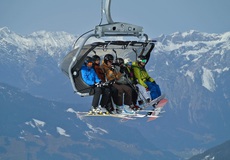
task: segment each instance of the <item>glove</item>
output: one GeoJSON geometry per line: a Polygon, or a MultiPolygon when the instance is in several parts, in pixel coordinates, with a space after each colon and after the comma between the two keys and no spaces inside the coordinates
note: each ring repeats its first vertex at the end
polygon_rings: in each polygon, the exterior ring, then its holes
{"type": "Polygon", "coordinates": [[[156,84],[156,82],[154,81],[151,83],[156,84]]]}
{"type": "Polygon", "coordinates": [[[97,87],[101,87],[102,83],[100,82],[93,84],[97,87]]]}
{"type": "Polygon", "coordinates": [[[115,80],[109,80],[111,81],[107,81],[101,85],[105,86],[109,86],[113,84],[114,82],[115,84],[115,80]]]}
{"type": "Polygon", "coordinates": [[[115,67],[113,64],[111,67],[112,72],[113,70],[114,72],[115,67]]]}
{"type": "Polygon", "coordinates": [[[109,86],[109,82],[107,81],[101,84],[103,85],[101,86],[105,87],[109,86]]]}

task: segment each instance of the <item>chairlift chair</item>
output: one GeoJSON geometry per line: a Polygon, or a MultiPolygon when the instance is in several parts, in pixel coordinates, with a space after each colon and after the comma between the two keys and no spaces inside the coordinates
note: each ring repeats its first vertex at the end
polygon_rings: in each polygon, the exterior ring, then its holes
{"type": "Polygon", "coordinates": [[[69,78],[71,82],[74,92],[82,96],[88,96],[90,91],[91,87],[86,84],[82,79],[80,70],[87,56],[91,56],[96,55],[100,56],[103,60],[104,55],[110,53],[108,54],[113,54],[115,58],[119,57],[125,59],[129,61],[136,61],[138,56],[143,55],[147,56],[147,61],[149,60],[150,54],[153,49],[155,45],[156,40],[148,40],[148,36],[145,34],[143,34],[143,29],[142,27],[126,23],[118,22],[114,22],[111,18],[110,10],[110,6],[111,0],[105,0],[105,12],[108,24],[98,25],[95,28],[93,33],[85,35],[82,41],[78,41],[78,46],[75,42],[74,49],[65,56],[61,64],[61,69],[69,78]],[[132,40],[116,40],[116,37],[124,38],[129,37],[135,37],[141,39],[145,38],[145,40],[134,41],[132,40]],[[87,41],[91,38],[95,38],[99,41],[87,44],[87,41]],[[105,38],[113,39],[104,41],[100,39],[105,38]]]}

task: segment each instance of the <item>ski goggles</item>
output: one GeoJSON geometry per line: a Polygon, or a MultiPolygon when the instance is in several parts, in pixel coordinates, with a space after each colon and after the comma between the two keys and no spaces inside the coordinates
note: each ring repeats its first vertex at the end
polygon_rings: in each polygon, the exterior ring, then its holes
{"type": "Polygon", "coordinates": [[[145,63],[148,61],[146,59],[142,59],[141,61],[140,59],[140,62],[145,63]]]}

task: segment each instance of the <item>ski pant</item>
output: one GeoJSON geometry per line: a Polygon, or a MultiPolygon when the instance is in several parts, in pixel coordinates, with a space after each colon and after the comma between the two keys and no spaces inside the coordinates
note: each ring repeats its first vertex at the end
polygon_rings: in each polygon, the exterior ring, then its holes
{"type": "Polygon", "coordinates": [[[100,100],[100,104],[102,107],[106,106],[110,97],[111,93],[110,95],[110,89],[107,87],[95,87],[94,90],[94,94],[92,102],[92,106],[95,108],[97,108],[99,103],[99,102],[100,100]],[[100,99],[100,97],[102,93],[101,102],[100,99]]]}
{"type": "Polygon", "coordinates": [[[106,108],[107,105],[110,100],[111,96],[111,92],[109,87],[102,87],[102,97],[100,103],[101,107],[102,107],[106,108]]]}
{"type": "Polygon", "coordinates": [[[150,95],[152,100],[160,96],[161,95],[161,91],[159,85],[154,82],[146,81],[145,84],[147,85],[150,92],[150,95]]]}
{"type": "Polygon", "coordinates": [[[124,104],[127,105],[132,105],[132,91],[131,87],[127,86],[129,85],[122,84],[118,84],[114,83],[113,86],[113,87],[117,89],[117,95],[114,94],[113,96],[114,102],[116,105],[121,106],[123,105],[123,92],[124,94],[124,104]]]}
{"type": "Polygon", "coordinates": [[[98,106],[100,98],[101,93],[102,95],[102,91],[101,87],[95,87],[94,90],[94,94],[92,102],[92,106],[96,109],[98,106]]]}
{"type": "Polygon", "coordinates": [[[132,92],[132,104],[136,105],[137,104],[138,94],[138,87],[137,89],[136,85],[131,84],[127,85],[131,88],[132,92]]]}
{"type": "Polygon", "coordinates": [[[112,103],[112,98],[115,99],[114,97],[117,97],[118,93],[117,89],[111,85],[109,87],[111,93],[108,100],[105,108],[109,111],[113,111],[114,110],[113,101],[112,103]]]}
{"type": "Polygon", "coordinates": [[[133,104],[137,104],[138,94],[138,90],[133,88],[132,89],[132,102],[133,104]]]}

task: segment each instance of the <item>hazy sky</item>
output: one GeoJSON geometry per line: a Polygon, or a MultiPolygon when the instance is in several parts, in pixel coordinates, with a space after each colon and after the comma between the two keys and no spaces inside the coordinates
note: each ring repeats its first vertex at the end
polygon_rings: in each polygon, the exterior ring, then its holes
{"type": "MultiPolygon", "coordinates": [[[[192,30],[196,30],[209,33],[223,33],[230,30],[230,22],[229,18],[230,12],[230,0],[112,0],[111,5],[111,13],[113,21],[125,22],[145,27],[144,30],[150,37],[156,37],[162,34],[170,34],[178,31],[182,32],[192,30]]],[[[10,30],[22,35],[27,35],[33,32],[42,30],[51,31],[64,31],[75,35],[79,35],[93,28],[100,23],[101,17],[101,0],[0,0],[0,27],[8,27],[10,30]]],[[[103,22],[106,22],[105,16],[103,22]]]]}

